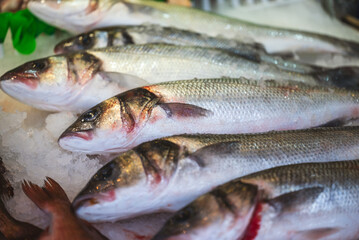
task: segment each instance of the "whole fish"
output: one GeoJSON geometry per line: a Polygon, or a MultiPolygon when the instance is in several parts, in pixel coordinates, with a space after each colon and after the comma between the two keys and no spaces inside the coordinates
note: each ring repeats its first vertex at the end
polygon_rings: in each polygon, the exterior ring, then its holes
{"type": "Polygon", "coordinates": [[[277,166],[308,162],[321,162],[358,159],[359,153],[359,127],[346,127],[344,128],[323,128],[295,131],[272,132],[263,134],[231,135],[191,135],[173,136],[144,143],[120,155],[101,168],[89,181],[73,202],[78,216],[91,222],[104,221],[114,221],[148,213],[163,211],[177,211],[197,197],[209,191],[215,187],[231,180],[251,173],[277,166]]]}
{"type": "Polygon", "coordinates": [[[41,109],[53,111],[83,111],[104,100],[131,88],[148,85],[150,83],[197,78],[243,77],[259,80],[269,79],[301,81],[311,85],[325,85],[343,87],[351,89],[359,89],[359,67],[347,67],[332,69],[323,69],[318,72],[306,74],[281,69],[272,64],[268,64],[260,61],[256,62],[232,53],[218,49],[168,45],[162,44],[149,44],[147,45],[133,45],[90,50],[62,55],[57,55],[29,62],[22,65],[6,73],[0,77],[0,86],[2,90],[11,96],[25,103],[41,109]]]}
{"type": "Polygon", "coordinates": [[[147,23],[176,27],[182,29],[186,29],[214,36],[221,35],[227,38],[246,39],[252,39],[264,45],[268,53],[280,53],[296,51],[309,52],[328,52],[341,54],[358,56],[359,50],[358,44],[350,41],[341,40],[336,38],[314,33],[295,30],[291,30],[256,24],[240,20],[214,14],[191,8],[167,4],[154,1],[136,0],[60,0],[55,2],[52,0],[30,0],[28,7],[34,14],[43,20],[63,29],[76,33],[82,33],[96,28],[120,25],[137,25],[147,23]]]}
{"type": "Polygon", "coordinates": [[[105,240],[106,238],[88,223],[82,220],[78,219],[72,211],[71,204],[65,192],[57,182],[51,178],[47,177],[42,188],[39,186],[25,180],[22,184],[22,188],[25,194],[41,209],[52,214],[51,226],[40,235],[39,239],[48,239],[57,240],[68,239],[81,240],[100,239],[105,240]]]}
{"type": "Polygon", "coordinates": [[[133,44],[161,43],[188,46],[193,46],[219,48],[227,50],[254,61],[260,61],[276,65],[279,68],[301,73],[309,73],[321,70],[313,66],[302,64],[298,62],[289,61],[288,59],[284,60],[281,57],[267,54],[263,46],[257,43],[252,43],[219,37],[211,37],[207,35],[189,31],[157,25],[146,25],[136,26],[121,26],[99,29],[84,33],[68,39],[64,40],[55,46],[55,53],[59,54],[68,52],[115,46],[120,46],[133,44]]]}
{"type": "Polygon", "coordinates": [[[358,239],[359,233],[359,220],[357,216],[359,212],[359,160],[349,161],[323,163],[310,163],[277,167],[243,177],[225,184],[198,198],[175,214],[152,240],[175,240],[186,239],[231,240],[236,239],[249,240],[290,240],[294,239],[349,240],[358,239]]]}
{"type": "Polygon", "coordinates": [[[115,96],[102,102],[85,112],[70,126],[62,134],[59,139],[59,145],[66,150],[91,153],[119,152],[128,150],[141,143],[162,137],[178,134],[193,134],[197,133],[228,134],[263,132],[278,130],[301,129],[326,125],[338,125],[359,117],[359,93],[355,91],[310,87],[305,85],[288,83],[287,85],[282,85],[273,81],[259,82],[242,79],[235,79],[223,78],[221,79],[199,79],[169,82],[137,88],[115,96]]]}

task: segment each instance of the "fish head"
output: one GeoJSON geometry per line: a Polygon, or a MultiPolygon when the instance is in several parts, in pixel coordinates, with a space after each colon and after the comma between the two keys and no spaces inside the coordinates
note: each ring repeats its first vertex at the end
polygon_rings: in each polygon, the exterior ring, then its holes
{"type": "Polygon", "coordinates": [[[165,140],[156,140],[144,143],[120,155],[104,166],[91,178],[86,186],[77,196],[73,202],[74,208],[78,216],[90,222],[115,221],[148,213],[158,211],[158,204],[167,204],[163,202],[161,197],[163,192],[169,184],[168,183],[175,172],[177,163],[182,154],[178,145],[165,140]]]}
{"type": "Polygon", "coordinates": [[[114,3],[110,0],[101,0],[103,1],[95,0],[30,0],[28,4],[29,10],[41,19],[57,27],[65,29],[74,33],[80,33],[90,29],[94,25],[101,20],[104,15],[101,10],[105,10],[114,3]]]}
{"type": "Polygon", "coordinates": [[[116,206],[119,198],[126,198],[129,196],[123,195],[124,196],[118,195],[116,189],[131,189],[133,185],[140,184],[145,177],[142,163],[140,157],[134,152],[131,150],[122,154],[108,163],[98,170],[96,174],[92,176],[88,183],[80,192],[73,201],[73,205],[76,211],[78,216],[89,221],[95,222],[103,220],[106,221],[112,221],[112,216],[117,207],[121,208],[121,206],[116,206]]]}
{"type": "Polygon", "coordinates": [[[174,216],[166,222],[162,229],[154,236],[153,240],[160,240],[169,239],[173,240],[196,239],[242,239],[251,219],[256,205],[257,193],[257,187],[239,182],[223,185],[206,194],[201,196],[185,207],[174,214],[174,216]]]}
{"type": "Polygon", "coordinates": [[[56,45],[54,50],[56,54],[78,51],[96,48],[103,48],[108,46],[108,32],[106,31],[99,30],[95,30],[93,31],[81,34],[71,38],[65,40],[61,42],[56,45]]]}
{"type": "Polygon", "coordinates": [[[131,144],[134,142],[145,125],[151,113],[153,107],[159,100],[157,96],[146,90],[138,88],[123,93],[108,99],[104,101],[82,114],[60,137],[58,142],[61,147],[67,150],[77,152],[96,153],[121,152],[125,151],[131,148],[131,144]]]}
{"type": "Polygon", "coordinates": [[[28,62],[14,69],[9,71],[0,77],[0,88],[9,95],[21,101],[40,109],[54,111],[68,110],[69,105],[78,97],[85,86],[96,74],[101,66],[101,62],[95,57],[84,52],[70,55],[59,55],[28,62]]]}

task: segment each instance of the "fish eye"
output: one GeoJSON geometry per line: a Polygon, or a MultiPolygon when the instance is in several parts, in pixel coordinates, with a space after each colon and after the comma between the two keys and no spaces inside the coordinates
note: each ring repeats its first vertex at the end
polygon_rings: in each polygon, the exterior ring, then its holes
{"type": "Polygon", "coordinates": [[[93,40],[93,34],[87,34],[83,35],[81,38],[80,36],[80,41],[82,45],[87,46],[91,45],[93,40]]]}
{"type": "Polygon", "coordinates": [[[93,109],[85,113],[84,114],[82,119],[83,120],[81,121],[88,122],[92,121],[96,119],[100,112],[98,108],[94,108],[96,109],[93,109]]]}
{"type": "Polygon", "coordinates": [[[36,70],[44,70],[46,68],[47,64],[47,62],[45,61],[35,61],[32,66],[33,69],[36,70]]]}
{"type": "Polygon", "coordinates": [[[112,174],[112,167],[108,167],[104,169],[101,171],[102,178],[105,179],[109,178],[112,174]]]}
{"type": "Polygon", "coordinates": [[[184,222],[188,220],[191,216],[193,213],[193,209],[190,207],[187,208],[182,210],[183,211],[178,212],[178,214],[175,218],[174,221],[179,222],[184,222]]]}
{"type": "Polygon", "coordinates": [[[111,163],[107,165],[101,170],[99,175],[97,177],[98,180],[106,180],[112,176],[113,170],[114,169],[116,164],[112,162],[113,163],[111,163]]]}

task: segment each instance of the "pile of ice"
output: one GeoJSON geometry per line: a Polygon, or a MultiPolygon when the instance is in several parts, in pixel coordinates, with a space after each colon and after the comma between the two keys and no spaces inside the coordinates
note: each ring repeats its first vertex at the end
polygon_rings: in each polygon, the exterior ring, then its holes
{"type": "Polygon", "coordinates": [[[57,137],[77,118],[73,114],[64,112],[51,114],[33,109],[28,109],[30,111],[9,113],[2,110],[0,112],[1,125],[0,126],[0,153],[5,165],[9,172],[9,178],[15,189],[15,197],[7,203],[9,210],[17,219],[29,222],[43,227],[48,225],[47,220],[43,216],[24,194],[20,188],[21,181],[25,179],[29,180],[41,185],[47,175],[59,182],[61,186],[65,189],[70,199],[74,198],[88,180],[101,166],[98,159],[94,158],[90,158],[84,154],[75,153],[71,153],[61,149],[57,143],[57,137]]]}
{"type": "MultiPolygon", "coordinates": [[[[7,105],[6,109],[0,108],[0,117],[1,121],[0,130],[0,154],[9,173],[7,176],[15,189],[15,196],[10,201],[6,202],[9,212],[18,220],[25,221],[44,228],[49,225],[49,220],[48,215],[39,210],[25,195],[21,189],[21,181],[25,179],[29,180],[37,184],[42,185],[46,176],[49,176],[57,181],[64,188],[71,201],[90,178],[102,165],[105,161],[99,157],[89,156],[85,154],[67,152],[58,146],[57,141],[59,136],[77,117],[73,114],[68,112],[54,113],[43,112],[17,103],[0,93],[0,105],[7,105]],[[13,109],[23,108],[22,112],[13,109]],[[13,102],[12,106],[5,103],[13,102]]],[[[145,216],[134,219],[119,222],[114,224],[110,223],[97,224],[96,227],[108,237],[111,239],[150,239],[159,229],[169,217],[169,214],[154,214],[156,215],[145,216]]]]}

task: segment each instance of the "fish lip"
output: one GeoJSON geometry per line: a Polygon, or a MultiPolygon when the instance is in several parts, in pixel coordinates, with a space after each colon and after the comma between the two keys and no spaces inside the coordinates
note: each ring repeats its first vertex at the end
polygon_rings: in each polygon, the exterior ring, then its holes
{"type": "Polygon", "coordinates": [[[12,82],[17,83],[21,83],[33,89],[37,87],[39,79],[40,78],[32,73],[19,73],[10,71],[6,73],[0,77],[0,82],[8,82],[6,83],[12,82]]]}
{"type": "Polygon", "coordinates": [[[92,195],[94,194],[87,194],[83,195],[79,195],[74,199],[72,203],[72,207],[76,210],[84,206],[90,206],[98,203],[97,199],[92,195]]]}
{"type": "Polygon", "coordinates": [[[68,132],[66,131],[60,135],[58,142],[59,141],[65,138],[73,138],[73,137],[77,138],[81,138],[87,141],[89,141],[93,139],[93,131],[91,130],[85,130],[87,131],[72,132],[68,132]]]}
{"type": "Polygon", "coordinates": [[[81,193],[74,199],[72,205],[75,210],[85,206],[92,206],[97,204],[101,202],[99,201],[106,202],[111,202],[115,200],[116,199],[115,195],[115,191],[114,189],[110,189],[110,190],[103,192],[98,192],[96,195],[91,193],[87,194],[81,195],[81,193]]]}

